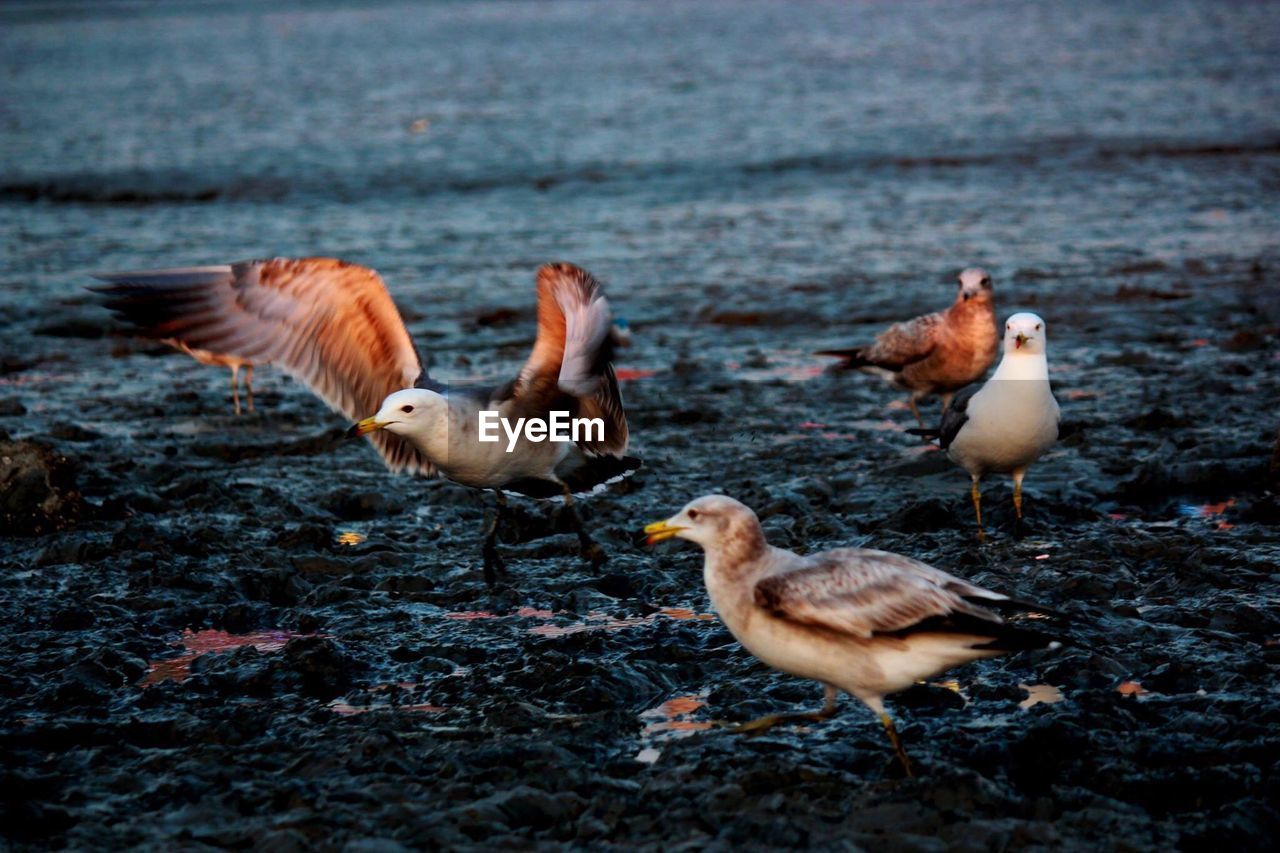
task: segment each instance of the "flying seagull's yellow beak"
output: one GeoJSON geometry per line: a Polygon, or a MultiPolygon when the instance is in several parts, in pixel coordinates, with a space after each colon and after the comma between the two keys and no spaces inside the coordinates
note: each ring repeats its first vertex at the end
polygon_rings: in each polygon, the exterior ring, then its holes
{"type": "Polygon", "coordinates": [[[670,520],[664,520],[647,525],[644,529],[644,533],[647,534],[646,544],[653,545],[657,543],[674,537],[681,531],[688,528],[682,526],[670,524],[670,520]]]}
{"type": "Polygon", "coordinates": [[[372,432],[382,429],[386,424],[379,422],[376,418],[372,416],[359,421],[351,426],[346,433],[346,438],[353,438],[366,435],[372,432]]]}

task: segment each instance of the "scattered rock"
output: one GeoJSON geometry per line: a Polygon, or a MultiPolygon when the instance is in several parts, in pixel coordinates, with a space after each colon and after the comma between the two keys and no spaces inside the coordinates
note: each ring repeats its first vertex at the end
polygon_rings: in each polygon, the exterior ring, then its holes
{"type": "Polygon", "coordinates": [[[75,465],[51,446],[35,441],[2,441],[0,445],[0,523],[13,535],[38,535],[71,526],[81,517],[85,505],[75,483],[75,465]]]}

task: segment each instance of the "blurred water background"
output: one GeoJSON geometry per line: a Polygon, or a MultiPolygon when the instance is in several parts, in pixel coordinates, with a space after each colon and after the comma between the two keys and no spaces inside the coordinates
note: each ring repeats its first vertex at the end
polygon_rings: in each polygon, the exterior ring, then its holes
{"type": "Polygon", "coordinates": [[[38,322],[52,298],[76,299],[89,269],[205,263],[272,255],[330,254],[378,267],[423,334],[481,303],[528,303],[533,267],[546,259],[572,259],[603,277],[625,312],[674,319],[726,301],[747,308],[772,299],[830,324],[850,315],[849,286],[871,306],[908,294],[923,307],[950,297],[941,287],[965,264],[988,264],[1001,282],[1050,289],[1125,266],[1247,262],[1276,253],[1280,172],[1280,29],[1271,3],[777,2],[572,2],[301,3],[219,2],[19,2],[0,7],[0,304],[11,322],[38,322]]]}

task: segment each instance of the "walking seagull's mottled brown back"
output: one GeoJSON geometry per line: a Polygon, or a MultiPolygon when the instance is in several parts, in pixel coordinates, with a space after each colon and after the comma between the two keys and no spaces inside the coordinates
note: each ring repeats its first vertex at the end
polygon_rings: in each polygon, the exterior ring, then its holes
{"type": "Polygon", "coordinates": [[[991,278],[984,269],[970,268],[960,273],[956,299],[946,310],[924,315],[889,326],[869,345],[848,349],[824,350],[817,354],[841,358],[836,370],[859,370],[881,376],[893,387],[911,392],[907,402],[918,422],[924,426],[916,403],[930,394],[941,394],[944,408],[955,391],[981,377],[995,358],[998,343],[991,278]]]}

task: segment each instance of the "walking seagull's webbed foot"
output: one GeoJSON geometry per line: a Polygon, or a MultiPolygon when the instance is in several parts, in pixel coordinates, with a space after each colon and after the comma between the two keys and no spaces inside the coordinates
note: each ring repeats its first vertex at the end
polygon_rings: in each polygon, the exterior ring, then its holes
{"type": "Polygon", "coordinates": [[[879,718],[883,726],[898,759],[907,777],[914,778],[913,766],[903,746],[890,716],[885,712],[880,712],[879,718]]]}
{"type": "Polygon", "coordinates": [[[825,699],[823,708],[813,712],[783,713],[766,715],[752,720],[740,723],[731,723],[719,722],[720,726],[735,734],[749,734],[762,732],[781,724],[796,722],[822,722],[836,715],[838,690],[830,685],[825,685],[825,699]]]}

